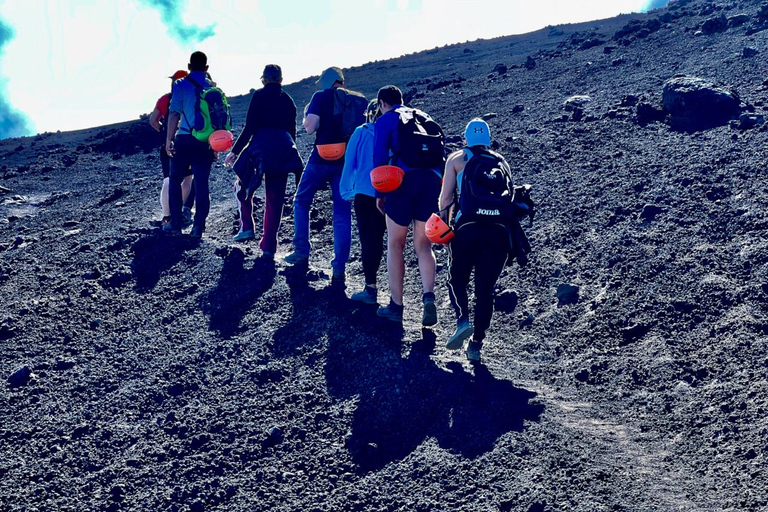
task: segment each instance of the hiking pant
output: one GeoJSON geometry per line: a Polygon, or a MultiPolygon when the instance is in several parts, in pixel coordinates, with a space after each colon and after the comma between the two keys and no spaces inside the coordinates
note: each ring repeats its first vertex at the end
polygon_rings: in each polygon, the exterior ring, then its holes
{"type": "Polygon", "coordinates": [[[376,206],[376,198],[363,194],[358,194],[353,197],[361,248],[361,258],[366,285],[376,285],[378,272],[383,254],[383,242],[386,231],[386,219],[376,206]]]}
{"type": "Polygon", "coordinates": [[[449,246],[450,263],[449,274],[449,295],[458,320],[469,319],[469,301],[467,289],[472,271],[474,268],[474,291],[475,297],[474,320],[474,340],[482,341],[491,321],[493,310],[493,289],[507,261],[509,244],[508,230],[503,225],[495,224],[467,223],[458,229],[449,246]]]}
{"type": "MultiPolygon", "coordinates": [[[[277,249],[277,237],[282,217],[288,173],[266,173],[264,177],[265,193],[265,204],[263,216],[263,233],[260,243],[261,250],[274,254],[277,249]]],[[[253,195],[246,196],[244,187],[238,178],[235,184],[235,191],[239,206],[241,231],[254,230],[253,203],[253,195]]]]}
{"type": "Polygon", "coordinates": [[[320,163],[308,163],[299,182],[294,199],[294,232],[293,245],[296,252],[308,256],[311,250],[309,227],[310,209],[316,192],[330,183],[333,202],[333,219],[334,257],[331,264],[334,271],[343,272],[349,258],[351,241],[351,206],[350,202],[342,198],[339,189],[342,167],[320,163]]]}
{"type": "Polygon", "coordinates": [[[199,141],[191,135],[176,135],[174,143],[175,155],[171,160],[169,188],[169,201],[171,212],[171,226],[175,229],[181,229],[182,223],[182,202],[181,183],[185,176],[192,174],[194,178],[194,196],[197,207],[194,217],[194,225],[204,229],[206,220],[210,209],[209,184],[209,176],[213,160],[213,153],[208,144],[199,141]]]}

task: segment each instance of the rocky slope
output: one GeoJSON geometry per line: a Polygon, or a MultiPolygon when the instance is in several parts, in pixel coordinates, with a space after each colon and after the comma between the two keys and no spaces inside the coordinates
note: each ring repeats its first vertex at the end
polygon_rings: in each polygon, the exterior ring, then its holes
{"type": "MultiPolygon", "coordinates": [[[[445,286],[447,254],[438,249],[440,326],[421,330],[416,271],[406,277],[406,321],[400,330],[346,299],[362,282],[358,245],[354,245],[346,292],[330,288],[331,214],[328,194],[321,194],[312,214],[313,251],[310,273],[302,275],[261,258],[256,244],[233,244],[232,172],[218,164],[212,174],[212,213],[202,242],[162,237],[148,222],[158,217],[159,163],[146,121],[0,141],[0,472],[0,510],[358,511],[767,511],[768,275],[768,194],[763,155],[767,136],[760,119],[765,106],[768,8],[759,2],[692,0],[650,13],[441,48],[347,70],[349,85],[371,96],[379,86],[394,82],[444,126],[454,148],[468,119],[486,113],[500,151],[509,157],[519,182],[532,183],[541,208],[529,232],[535,252],[528,268],[507,268],[500,282],[494,323],[480,366],[442,348],[454,326],[445,286]],[[672,130],[663,84],[677,75],[700,78],[737,94],[738,112],[709,129],[672,130]]],[[[309,101],[313,78],[287,87],[300,106],[309,101]]],[[[290,251],[291,209],[286,209],[279,256],[290,251]]],[[[249,97],[233,98],[235,123],[243,122],[249,97]]],[[[302,154],[309,154],[310,137],[299,137],[302,154]]]]}

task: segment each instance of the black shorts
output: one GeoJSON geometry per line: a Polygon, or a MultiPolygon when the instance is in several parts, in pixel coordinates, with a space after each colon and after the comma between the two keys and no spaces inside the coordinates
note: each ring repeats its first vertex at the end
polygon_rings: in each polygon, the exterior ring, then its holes
{"type": "Polygon", "coordinates": [[[426,222],[432,214],[438,211],[438,200],[441,190],[442,179],[432,170],[426,169],[406,170],[402,184],[398,189],[387,194],[384,209],[387,216],[400,226],[409,226],[413,220],[426,222]]]}

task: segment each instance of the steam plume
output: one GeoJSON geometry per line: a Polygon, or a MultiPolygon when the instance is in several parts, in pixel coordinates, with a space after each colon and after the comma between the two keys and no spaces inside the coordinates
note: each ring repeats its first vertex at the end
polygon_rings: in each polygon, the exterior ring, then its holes
{"type": "MultiPolygon", "coordinates": [[[[14,109],[7,101],[7,94],[5,93],[6,79],[0,77],[0,139],[29,134],[30,128],[28,119],[20,112],[14,109]]],[[[12,39],[14,35],[13,29],[0,19],[0,59],[2,57],[6,43],[12,39]]]]}
{"type": "Polygon", "coordinates": [[[162,21],[166,26],[171,36],[183,43],[199,43],[215,34],[215,23],[206,27],[201,27],[194,25],[188,25],[183,22],[181,15],[186,2],[175,0],[139,0],[149,6],[155,8],[160,12],[162,21]]]}
{"type": "Polygon", "coordinates": [[[665,7],[669,2],[669,0],[647,0],[642,10],[644,12],[665,7]]]}

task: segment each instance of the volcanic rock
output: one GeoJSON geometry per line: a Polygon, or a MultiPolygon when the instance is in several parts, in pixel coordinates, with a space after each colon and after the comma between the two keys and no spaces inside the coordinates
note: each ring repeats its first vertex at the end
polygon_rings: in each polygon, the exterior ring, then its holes
{"type": "Polygon", "coordinates": [[[740,99],[736,93],[707,81],[696,77],[677,77],[669,80],[664,84],[662,101],[665,109],[670,113],[672,129],[693,132],[724,125],[739,115],[740,111],[740,99]]]}
{"type": "Polygon", "coordinates": [[[27,366],[22,366],[12,373],[7,379],[8,383],[11,388],[15,388],[22,387],[27,385],[31,379],[33,375],[31,369],[27,366]]]}

